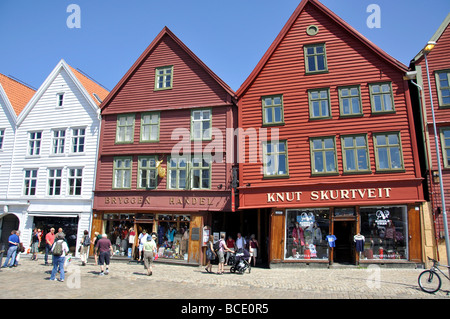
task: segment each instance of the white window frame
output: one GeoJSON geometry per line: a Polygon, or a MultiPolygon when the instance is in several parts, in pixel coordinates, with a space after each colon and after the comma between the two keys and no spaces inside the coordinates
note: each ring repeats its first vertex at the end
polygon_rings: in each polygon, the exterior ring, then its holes
{"type": "Polygon", "coordinates": [[[86,127],[80,127],[78,128],[72,128],[72,134],[71,153],[74,154],[82,154],[85,152],[86,144],[86,127]],[[79,134],[81,130],[85,130],[83,134],[79,134]],[[82,147],[82,149],[80,152],[80,147],[82,147]]]}
{"type": "Polygon", "coordinates": [[[82,190],[83,184],[83,177],[84,169],[80,167],[69,167],[67,170],[67,192],[68,196],[81,196],[82,194],[83,188],[82,190]],[[76,194],[76,190],[79,188],[80,189],[79,194],[76,194]],[[81,171],[81,176],[77,174],[81,171]],[[76,185],[79,180],[80,185],[76,185]]]}

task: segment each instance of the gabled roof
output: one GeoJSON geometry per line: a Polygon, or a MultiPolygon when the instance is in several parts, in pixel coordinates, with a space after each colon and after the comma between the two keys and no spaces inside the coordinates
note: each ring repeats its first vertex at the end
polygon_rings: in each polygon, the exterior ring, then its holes
{"type": "Polygon", "coordinates": [[[114,97],[126,83],[127,81],[140,66],[143,62],[166,35],[168,36],[175,42],[207,73],[234,99],[236,99],[236,95],[234,91],[219,77],[186,46],[179,38],[175,36],[173,32],[166,26],[162,30],[145,50],[113,89],[108,96],[102,103],[100,107],[103,110],[106,106],[114,97]]]}
{"type": "Polygon", "coordinates": [[[287,34],[297,20],[307,4],[313,5],[313,6],[326,15],[351,35],[362,43],[384,60],[402,72],[407,72],[408,69],[406,65],[395,59],[370,41],[333,12],[317,0],[302,0],[283,28],[257,65],[250,75],[236,92],[237,96],[239,97],[244,93],[257,77],[287,34]]]}
{"type": "MultiPolygon", "coordinates": [[[[448,14],[442,23],[434,34],[430,39],[429,41],[431,41],[438,42],[440,38],[444,32],[448,27],[450,23],[450,13],[448,13],[448,14]]],[[[423,55],[423,49],[421,49],[421,51],[412,59],[411,63],[414,63],[418,61],[423,55]]]]}
{"type": "Polygon", "coordinates": [[[14,112],[15,116],[18,116],[35,93],[35,90],[7,76],[0,73],[0,85],[9,101],[12,108],[14,112]]]}
{"type": "Polygon", "coordinates": [[[69,67],[80,82],[86,90],[96,103],[99,106],[104,99],[106,98],[109,93],[109,91],[97,83],[96,82],[72,67],[72,66],[68,65],[69,67]],[[97,95],[100,100],[101,101],[99,101],[95,95],[97,95]]]}
{"type": "Polygon", "coordinates": [[[99,112],[99,108],[100,102],[96,98],[94,94],[98,95],[100,99],[105,98],[109,92],[97,83],[70,66],[62,59],[56,66],[34,95],[20,114],[18,118],[18,126],[22,122],[38,101],[57,76],[64,69],[71,79],[88,101],[90,106],[97,112],[99,112]]]}

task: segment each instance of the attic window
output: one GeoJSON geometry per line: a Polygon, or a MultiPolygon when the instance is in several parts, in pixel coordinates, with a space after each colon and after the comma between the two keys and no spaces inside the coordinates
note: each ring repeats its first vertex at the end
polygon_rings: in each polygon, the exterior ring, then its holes
{"type": "Polygon", "coordinates": [[[155,90],[158,90],[171,89],[173,84],[173,66],[163,66],[165,67],[160,67],[156,68],[155,83],[155,90]]]}
{"type": "Polygon", "coordinates": [[[57,93],[56,98],[57,96],[56,102],[56,106],[57,108],[61,108],[63,107],[64,97],[64,93],[57,93]]]}
{"type": "Polygon", "coordinates": [[[318,26],[314,25],[311,25],[307,27],[306,32],[308,35],[313,36],[317,34],[319,30],[318,26]]]}

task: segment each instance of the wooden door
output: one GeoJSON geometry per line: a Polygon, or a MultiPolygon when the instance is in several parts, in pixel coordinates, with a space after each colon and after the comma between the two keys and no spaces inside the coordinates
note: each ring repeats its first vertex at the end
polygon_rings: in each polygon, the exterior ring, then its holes
{"type": "Polygon", "coordinates": [[[203,240],[202,236],[203,222],[203,215],[191,215],[189,235],[190,235],[188,253],[188,263],[196,263],[200,264],[202,259],[202,244],[203,240]]]}
{"type": "Polygon", "coordinates": [[[283,255],[285,243],[285,216],[284,211],[272,211],[271,217],[270,234],[270,244],[269,259],[269,263],[273,262],[277,263],[283,261],[283,255]]]}
{"type": "Polygon", "coordinates": [[[415,262],[422,262],[421,234],[420,219],[420,211],[418,208],[416,211],[416,205],[408,205],[408,236],[409,260],[415,262]]]}
{"type": "MultiPolygon", "coordinates": [[[[103,213],[98,212],[94,212],[92,222],[91,235],[90,233],[91,239],[91,243],[95,242],[94,241],[94,233],[97,232],[100,234],[104,233],[103,232],[103,221],[102,216],[103,218],[103,213]]],[[[91,249],[89,251],[89,256],[93,256],[94,254],[94,247],[95,246],[91,245],[91,249]]]]}

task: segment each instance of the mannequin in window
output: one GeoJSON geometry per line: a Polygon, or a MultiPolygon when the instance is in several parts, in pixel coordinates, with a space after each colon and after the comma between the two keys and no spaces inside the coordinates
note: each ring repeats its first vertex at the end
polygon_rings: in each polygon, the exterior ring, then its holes
{"type": "Polygon", "coordinates": [[[395,229],[395,227],[392,221],[390,220],[389,220],[387,225],[385,233],[385,237],[387,248],[388,249],[393,249],[394,247],[395,229]]]}
{"type": "Polygon", "coordinates": [[[313,243],[316,245],[317,245],[321,244],[322,240],[322,234],[321,230],[318,226],[317,223],[314,223],[312,230],[313,239],[313,243]]]}
{"type": "Polygon", "coordinates": [[[298,222],[295,222],[295,226],[292,232],[293,242],[294,247],[293,250],[293,255],[295,255],[294,250],[295,249],[296,253],[299,249],[301,254],[302,252],[303,254],[303,249],[305,244],[304,235],[304,231],[300,226],[298,222]]]}

